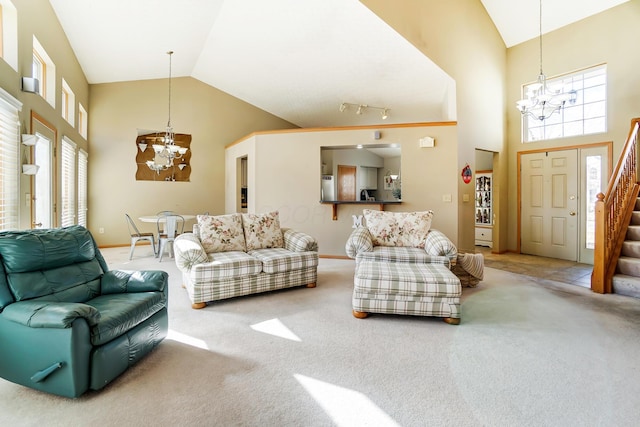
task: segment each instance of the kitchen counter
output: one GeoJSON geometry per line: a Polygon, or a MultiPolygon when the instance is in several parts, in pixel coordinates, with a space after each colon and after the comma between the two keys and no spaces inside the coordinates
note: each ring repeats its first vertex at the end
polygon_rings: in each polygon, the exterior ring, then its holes
{"type": "Polygon", "coordinates": [[[379,205],[379,210],[383,211],[385,205],[397,205],[402,203],[402,200],[382,200],[368,201],[364,200],[348,201],[320,201],[321,204],[332,204],[332,218],[334,221],[338,219],[337,213],[337,209],[338,205],[349,204],[374,205],[379,205]]]}

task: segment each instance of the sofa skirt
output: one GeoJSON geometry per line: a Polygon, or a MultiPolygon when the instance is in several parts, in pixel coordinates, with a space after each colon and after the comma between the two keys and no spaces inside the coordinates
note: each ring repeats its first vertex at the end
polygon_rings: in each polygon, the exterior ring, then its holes
{"type": "Polygon", "coordinates": [[[276,273],[261,273],[217,280],[207,282],[197,283],[187,274],[183,272],[183,281],[188,293],[190,299],[193,304],[214,301],[241,296],[281,289],[307,285],[312,283],[315,284],[317,280],[317,267],[308,268],[276,273]]]}

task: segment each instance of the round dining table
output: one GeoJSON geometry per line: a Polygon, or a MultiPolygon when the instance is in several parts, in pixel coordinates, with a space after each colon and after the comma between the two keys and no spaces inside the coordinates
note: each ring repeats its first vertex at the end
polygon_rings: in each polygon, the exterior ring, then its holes
{"type": "MultiPolygon", "coordinates": [[[[176,214],[164,215],[150,215],[142,216],[138,218],[141,222],[162,224],[164,229],[161,233],[160,226],[158,224],[158,250],[157,257],[159,257],[159,261],[162,262],[165,244],[166,243],[170,244],[169,251],[169,256],[173,257],[172,243],[176,235],[177,227],[177,223],[175,220],[165,224],[167,221],[167,217],[175,218],[177,216],[182,217],[185,223],[196,218],[196,215],[190,214],[182,214],[174,213],[176,214]],[[160,235],[164,232],[163,236],[160,235]]],[[[180,229],[182,233],[184,230],[180,229]]]]}
{"type": "MultiPolygon", "coordinates": [[[[148,215],[144,216],[140,216],[138,219],[142,222],[153,223],[157,223],[159,219],[161,223],[165,221],[165,216],[163,215],[148,215]]],[[[196,215],[190,214],[174,214],[184,218],[185,222],[196,218],[196,215]]]]}

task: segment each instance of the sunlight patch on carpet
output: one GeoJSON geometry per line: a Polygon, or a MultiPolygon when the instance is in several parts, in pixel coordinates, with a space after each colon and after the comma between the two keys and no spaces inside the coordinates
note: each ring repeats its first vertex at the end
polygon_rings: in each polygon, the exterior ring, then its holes
{"type": "Polygon", "coordinates": [[[328,383],[299,374],[294,374],[294,376],[305,389],[331,418],[337,426],[341,426],[368,425],[380,427],[399,427],[399,425],[388,415],[367,397],[361,393],[356,391],[328,383]]]}
{"type": "Polygon", "coordinates": [[[294,341],[301,342],[301,339],[282,323],[278,318],[269,320],[252,325],[251,324],[251,328],[259,332],[261,332],[276,336],[294,341]]]}
{"type": "Polygon", "coordinates": [[[205,342],[205,341],[173,330],[169,329],[168,334],[166,338],[167,339],[179,342],[195,347],[207,350],[209,350],[209,348],[205,342]]]}

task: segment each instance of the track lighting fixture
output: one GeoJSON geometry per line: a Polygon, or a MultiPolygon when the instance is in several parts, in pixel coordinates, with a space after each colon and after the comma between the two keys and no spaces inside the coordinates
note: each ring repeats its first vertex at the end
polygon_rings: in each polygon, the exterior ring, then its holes
{"type": "Polygon", "coordinates": [[[381,116],[382,120],[386,120],[389,116],[390,109],[386,107],[380,107],[372,106],[365,104],[358,104],[342,102],[339,108],[339,112],[344,112],[348,107],[352,107],[356,108],[355,114],[361,115],[368,109],[381,110],[381,116]]]}

